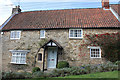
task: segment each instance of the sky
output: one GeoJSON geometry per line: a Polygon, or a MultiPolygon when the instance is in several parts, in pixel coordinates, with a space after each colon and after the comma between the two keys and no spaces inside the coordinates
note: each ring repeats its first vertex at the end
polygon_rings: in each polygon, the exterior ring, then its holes
{"type": "MultiPolygon", "coordinates": [[[[2,25],[8,18],[11,14],[12,10],[12,8],[16,6],[16,5],[20,5],[20,6],[22,10],[22,12],[27,11],[43,10],[49,10],[62,9],[81,8],[96,8],[101,7],[101,0],[0,0],[0,25],[2,25]]],[[[118,3],[119,0],[109,0],[110,2],[110,4],[114,4],[118,3]]]]}

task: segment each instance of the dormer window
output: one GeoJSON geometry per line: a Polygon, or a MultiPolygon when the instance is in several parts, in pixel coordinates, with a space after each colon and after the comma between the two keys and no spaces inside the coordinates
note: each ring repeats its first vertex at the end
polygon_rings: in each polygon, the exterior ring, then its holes
{"type": "Polygon", "coordinates": [[[69,38],[75,38],[79,39],[83,38],[83,33],[82,29],[70,29],[69,32],[69,38]]]}
{"type": "Polygon", "coordinates": [[[11,39],[20,39],[21,33],[21,31],[11,31],[10,38],[11,39]]]}
{"type": "Polygon", "coordinates": [[[45,30],[41,30],[40,33],[40,38],[45,38],[45,30]]]}

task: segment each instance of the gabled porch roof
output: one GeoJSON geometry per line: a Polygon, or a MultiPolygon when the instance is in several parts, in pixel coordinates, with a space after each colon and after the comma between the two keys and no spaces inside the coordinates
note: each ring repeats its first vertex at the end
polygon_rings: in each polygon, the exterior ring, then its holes
{"type": "Polygon", "coordinates": [[[63,49],[61,45],[56,41],[52,39],[49,40],[49,41],[42,46],[41,47],[41,48],[50,47],[57,47],[61,49],[63,49]]]}

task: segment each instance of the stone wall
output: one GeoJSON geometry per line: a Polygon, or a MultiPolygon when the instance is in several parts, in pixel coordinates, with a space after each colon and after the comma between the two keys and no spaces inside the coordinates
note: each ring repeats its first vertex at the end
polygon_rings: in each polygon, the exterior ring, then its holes
{"type": "MultiPolygon", "coordinates": [[[[31,71],[34,66],[34,64],[35,56],[39,48],[39,44],[37,44],[41,41],[40,36],[40,31],[38,30],[34,30],[36,31],[23,31],[21,32],[21,36],[20,40],[10,40],[10,31],[6,32],[2,35],[3,42],[2,53],[3,57],[2,61],[3,71],[10,71],[23,70],[23,69],[27,71],[31,71]],[[9,50],[30,50],[30,53],[27,54],[27,64],[25,65],[14,65],[10,63],[11,61],[11,54],[9,50]]],[[[64,60],[68,61],[70,64],[70,66],[79,66],[83,64],[98,64],[106,62],[104,58],[96,59],[91,59],[90,56],[90,50],[85,46],[81,46],[84,44],[88,42],[85,37],[85,34],[96,34],[111,33],[115,33],[119,31],[120,31],[120,30],[116,29],[83,29],[83,39],[69,39],[69,29],[60,29],[56,30],[46,30],[45,37],[45,38],[49,40],[49,39],[53,39],[57,41],[63,48],[64,49],[63,54],[57,56],[59,61],[64,60]],[[81,50],[80,51],[80,46],[83,49],[81,50]]],[[[41,62],[37,62],[37,66],[41,65],[43,63],[41,62]]],[[[47,62],[46,63],[47,65],[47,62]]]]}

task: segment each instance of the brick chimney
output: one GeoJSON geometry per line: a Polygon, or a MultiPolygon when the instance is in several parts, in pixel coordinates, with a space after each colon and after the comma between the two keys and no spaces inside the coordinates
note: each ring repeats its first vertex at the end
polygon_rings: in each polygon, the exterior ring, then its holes
{"type": "Polygon", "coordinates": [[[102,0],[102,8],[109,9],[109,0],[102,0]]]}
{"type": "Polygon", "coordinates": [[[20,6],[19,5],[17,6],[16,7],[12,9],[12,14],[17,14],[21,12],[20,6]]]}

